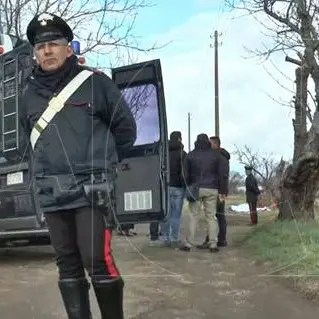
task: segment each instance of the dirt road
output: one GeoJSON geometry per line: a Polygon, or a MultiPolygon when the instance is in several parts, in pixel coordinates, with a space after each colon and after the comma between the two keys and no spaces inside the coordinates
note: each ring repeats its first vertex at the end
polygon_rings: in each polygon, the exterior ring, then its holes
{"type": "MultiPolygon", "coordinates": [[[[213,254],[199,251],[187,253],[165,248],[149,247],[146,226],[138,226],[138,236],[128,239],[121,237],[113,237],[114,248],[118,263],[126,282],[125,299],[125,307],[126,319],[199,319],[203,318],[212,319],[279,319],[283,318],[296,319],[314,319],[318,318],[319,309],[309,301],[304,299],[299,295],[282,286],[275,278],[264,276],[263,270],[255,265],[253,260],[243,257],[240,248],[231,245],[218,254],[213,254]]],[[[0,250],[0,319],[43,319],[66,318],[62,306],[58,292],[56,282],[57,276],[53,253],[50,247],[43,248],[20,248],[6,252],[0,250]]],[[[92,294],[94,318],[100,318],[96,309],[95,301],[92,294]]],[[[231,231],[233,241],[236,234],[236,228],[234,225],[231,231]]]]}

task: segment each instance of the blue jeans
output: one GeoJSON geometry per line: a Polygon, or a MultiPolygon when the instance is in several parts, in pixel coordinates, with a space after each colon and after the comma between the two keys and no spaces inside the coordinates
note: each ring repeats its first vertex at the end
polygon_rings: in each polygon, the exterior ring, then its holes
{"type": "Polygon", "coordinates": [[[169,201],[170,217],[166,222],[161,225],[162,235],[162,240],[167,241],[178,241],[180,225],[182,211],[185,192],[185,188],[173,187],[169,187],[169,201]]]}

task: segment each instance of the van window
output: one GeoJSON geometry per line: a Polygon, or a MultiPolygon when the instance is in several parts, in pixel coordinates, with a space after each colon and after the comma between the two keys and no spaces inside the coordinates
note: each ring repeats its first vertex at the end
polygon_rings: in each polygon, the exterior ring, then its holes
{"type": "Polygon", "coordinates": [[[137,127],[137,139],[134,146],[152,144],[160,140],[160,126],[158,104],[157,95],[157,91],[155,85],[151,84],[147,84],[145,85],[141,85],[129,87],[121,90],[122,94],[124,98],[128,104],[133,114],[136,121],[137,127]]]}

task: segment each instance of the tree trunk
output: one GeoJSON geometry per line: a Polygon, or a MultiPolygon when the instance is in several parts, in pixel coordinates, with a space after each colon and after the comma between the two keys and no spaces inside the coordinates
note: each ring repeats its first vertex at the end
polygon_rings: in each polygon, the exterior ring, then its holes
{"type": "Polygon", "coordinates": [[[290,166],[288,169],[288,174],[284,178],[283,184],[281,188],[281,199],[279,203],[279,212],[278,219],[283,220],[283,219],[288,220],[294,219],[306,221],[314,220],[314,202],[318,187],[319,167],[319,159],[311,156],[313,159],[306,160],[298,162],[300,169],[302,166],[302,172],[298,170],[294,172],[294,167],[290,166]]]}
{"type": "Polygon", "coordinates": [[[319,113],[315,112],[312,126],[307,133],[306,120],[307,92],[307,86],[310,70],[304,66],[296,69],[296,88],[295,111],[294,132],[295,130],[294,141],[294,156],[292,165],[288,166],[283,176],[280,186],[279,219],[295,219],[307,221],[314,219],[314,203],[319,184],[319,113]]]}
{"type": "Polygon", "coordinates": [[[290,220],[294,219],[299,220],[306,221],[306,222],[314,220],[314,199],[311,195],[307,198],[301,194],[296,192],[296,193],[290,190],[283,194],[282,199],[283,197],[283,202],[280,203],[279,207],[279,211],[278,220],[290,220]],[[304,200],[308,203],[307,207],[300,205],[304,200]]]}
{"type": "Polygon", "coordinates": [[[296,93],[294,106],[295,108],[295,119],[293,120],[294,134],[294,149],[293,162],[296,162],[299,157],[301,156],[302,152],[307,140],[307,119],[306,115],[307,109],[307,100],[308,92],[307,92],[309,73],[309,69],[304,67],[298,67],[295,72],[296,93]]]}
{"type": "MultiPolygon", "coordinates": [[[[278,219],[295,219],[307,221],[314,219],[314,203],[319,184],[319,146],[311,152],[306,152],[294,163],[287,168],[284,174],[280,187],[280,193],[279,212],[278,219]]],[[[315,137],[315,133],[318,140],[319,134],[310,129],[309,135],[315,137]]],[[[314,118],[314,120],[317,124],[319,129],[319,113],[314,118]]]]}

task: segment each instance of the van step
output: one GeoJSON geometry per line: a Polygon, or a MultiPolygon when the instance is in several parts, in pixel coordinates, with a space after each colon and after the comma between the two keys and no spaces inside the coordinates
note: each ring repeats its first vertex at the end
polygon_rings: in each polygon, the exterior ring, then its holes
{"type": "Polygon", "coordinates": [[[34,235],[39,236],[48,236],[49,234],[49,232],[47,228],[42,228],[44,229],[38,229],[20,230],[1,231],[0,232],[0,238],[23,237],[33,237],[34,235]]]}

